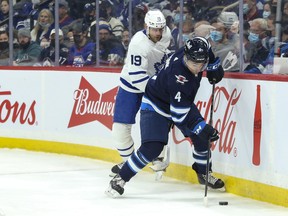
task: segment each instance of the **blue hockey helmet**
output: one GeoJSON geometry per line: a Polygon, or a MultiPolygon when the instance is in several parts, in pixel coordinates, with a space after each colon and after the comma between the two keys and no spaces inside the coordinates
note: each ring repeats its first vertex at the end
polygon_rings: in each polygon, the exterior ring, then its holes
{"type": "Polygon", "coordinates": [[[209,60],[209,54],[210,44],[205,37],[195,37],[191,39],[189,39],[187,40],[184,47],[184,54],[186,55],[187,59],[197,63],[207,63],[209,60]]]}

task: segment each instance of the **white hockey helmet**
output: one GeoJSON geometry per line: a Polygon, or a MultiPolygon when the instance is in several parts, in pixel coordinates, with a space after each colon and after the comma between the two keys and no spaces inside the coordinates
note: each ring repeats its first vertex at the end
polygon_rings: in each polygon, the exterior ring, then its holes
{"type": "Polygon", "coordinates": [[[163,14],[160,10],[150,10],[146,13],[145,18],[145,24],[146,24],[148,28],[164,28],[166,25],[166,20],[163,14]]]}

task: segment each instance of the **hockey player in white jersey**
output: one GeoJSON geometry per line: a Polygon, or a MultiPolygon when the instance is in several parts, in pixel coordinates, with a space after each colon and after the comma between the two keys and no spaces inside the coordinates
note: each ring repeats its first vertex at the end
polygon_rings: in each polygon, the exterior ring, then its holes
{"type": "Polygon", "coordinates": [[[115,176],[119,171],[123,164],[134,151],[134,142],[131,135],[132,124],[135,124],[135,117],[140,107],[142,96],[149,78],[150,77],[159,71],[168,57],[170,51],[167,49],[172,38],[170,29],[166,25],[166,21],[164,16],[160,10],[151,10],[146,13],[145,20],[145,28],[137,33],[133,36],[129,45],[124,67],[121,72],[120,79],[120,84],[116,98],[112,132],[115,142],[115,146],[123,160],[123,162],[112,167],[110,176],[115,176]]]}

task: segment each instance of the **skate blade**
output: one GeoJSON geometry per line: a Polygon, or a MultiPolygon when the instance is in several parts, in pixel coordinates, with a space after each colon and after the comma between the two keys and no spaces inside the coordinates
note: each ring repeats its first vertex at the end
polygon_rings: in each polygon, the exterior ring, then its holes
{"type": "Polygon", "coordinates": [[[156,172],[155,173],[155,181],[161,181],[161,180],[163,176],[164,171],[158,171],[156,172]]]}
{"type": "Polygon", "coordinates": [[[109,175],[109,177],[114,177],[118,174],[116,173],[114,173],[112,171],[109,175]]]}
{"type": "Polygon", "coordinates": [[[109,197],[114,198],[112,199],[120,197],[121,195],[115,190],[110,187],[105,191],[105,194],[109,197]]]}
{"type": "MultiPolygon", "coordinates": [[[[208,186],[208,190],[211,191],[217,191],[222,192],[226,192],[226,190],[225,186],[221,188],[217,188],[215,189],[208,186]]],[[[205,185],[201,185],[200,184],[201,188],[205,189],[205,185]]]]}

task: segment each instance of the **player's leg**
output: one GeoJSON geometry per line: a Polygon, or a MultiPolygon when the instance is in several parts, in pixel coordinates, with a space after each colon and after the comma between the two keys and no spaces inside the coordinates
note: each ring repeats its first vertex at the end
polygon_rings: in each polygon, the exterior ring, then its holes
{"type": "MultiPolygon", "coordinates": [[[[207,141],[200,139],[198,136],[194,135],[189,136],[192,140],[194,147],[193,152],[194,164],[192,165],[192,169],[196,172],[198,179],[198,180],[201,185],[205,185],[206,175],[207,158],[208,154],[208,148],[209,146],[207,141]]],[[[213,189],[225,190],[225,186],[224,182],[220,179],[212,175],[212,166],[211,153],[210,155],[209,164],[208,187],[212,188],[213,189]]]]}
{"type": "Polygon", "coordinates": [[[141,133],[141,139],[142,143],[140,147],[137,151],[132,153],[128,160],[125,162],[118,175],[115,176],[110,182],[108,190],[106,190],[106,194],[110,196],[115,197],[124,193],[124,186],[126,182],[127,182],[141,170],[149,163],[154,159],[159,156],[164,146],[168,141],[168,135],[170,128],[170,123],[167,119],[153,111],[141,111],[141,119],[140,123],[141,133]]]}
{"type": "Polygon", "coordinates": [[[115,176],[120,170],[124,163],[128,158],[134,151],[134,142],[131,133],[132,125],[135,124],[135,118],[140,106],[143,93],[134,93],[128,92],[124,90],[120,87],[117,94],[115,105],[113,124],[112,131],[112,135],[114,139],[115,148],[118,150],[119,154],[122,158],[123,162],[119,163],[112,167],[110,176],[115,176]]]}

